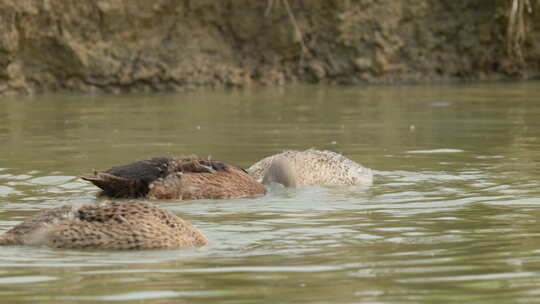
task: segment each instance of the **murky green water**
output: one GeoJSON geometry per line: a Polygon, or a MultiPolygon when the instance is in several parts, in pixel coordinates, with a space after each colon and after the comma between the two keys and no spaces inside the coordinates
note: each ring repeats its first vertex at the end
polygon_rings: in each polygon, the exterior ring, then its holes
{"type": "Polygon", "coordinates": [[[262,198],[158,203],[197,225],[210,238],[209,246],[191,250],[120,252],[67,250],[24,247],[0,247],[0,300],[7,303],[81,303],[104,302],[185,303],[416,303],[421,302],[514,303],[539,301],[540,293],[540,82],[517,84],[490,84],[425,87],[300,87],[229,92],[195,92],[171,95],[133,96],[75,96],[58,95],[0,98],[0,233],[42,209],[73,202],[96,202],[95,189],[75,176],[94,170],[153,156],[189,154],[208,155],[246,167],[262,157],[286,149],[323,148],[337,151],[375,170],[377,180],[372,188],[342,187],[291,189],[272,187],[270,193],[262,198]]]}

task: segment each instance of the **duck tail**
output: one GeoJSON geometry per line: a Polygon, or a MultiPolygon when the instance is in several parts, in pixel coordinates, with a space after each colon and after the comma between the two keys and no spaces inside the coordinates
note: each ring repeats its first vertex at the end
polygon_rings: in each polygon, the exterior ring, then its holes
{"type": "Polygon", "coordinates": [[[110,197],[121,198],[136,198],[141,197],[147,194],[148,190],[148,184],[137,180],[132,180],[116,176],[108,173],[102,172],[94,172],[94,176],[80,176],[81,179],[88,181],[92,183],[96,186],[103,190],[103,194],[110,197]]]}

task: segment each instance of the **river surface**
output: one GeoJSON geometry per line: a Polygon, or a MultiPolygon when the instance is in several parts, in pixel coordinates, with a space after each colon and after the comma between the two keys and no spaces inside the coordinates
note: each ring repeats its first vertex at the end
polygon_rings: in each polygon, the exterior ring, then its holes
{"type": "Polygon", "coordinates": [[[198,249],[179,250],[119,251],[66,250],[17,246],[0,247],[0,303],[92,303],[96,302],[155,303],[516,303],[540,302],[540,82],[436,86],[374,87],[329,87],[307,86],[236,91],[202,91],[173,94],[110,96],[48,95],[29,97],[5,97],[0,100],[0,233],[43,209],[74,203],[97,203],[96,189],[76,176],[153,156],[191,155],[208,156],[246,167],[265,156],[289,149],[317,148],[334,150],[374,170],[376,183],[371,187],[310,187],[288,190],[271,184],[267,196],[247,199],[156,202],[199,227],[210,239],[209,245],[198,249]]]}

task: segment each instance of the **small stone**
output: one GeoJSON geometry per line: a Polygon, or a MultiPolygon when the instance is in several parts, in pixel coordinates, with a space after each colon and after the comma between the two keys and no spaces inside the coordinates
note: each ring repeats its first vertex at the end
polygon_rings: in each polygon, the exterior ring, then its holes
{"type": "Polygon", "coordinates": [[[354,64],[358,70],[368,70],[371,68],[372,64],[371,60],[367,58],[365,58],[359,57],[354,60],[354,64]]]}
{"type": "Polygon", "coordinates": [[[322,78],[323,80],[326,75],[326,72],[324,67],[322,63],[318,61],[311,61],[309,65],[309,67],[311,71],[317,79],[321,80],[322,78]]]}

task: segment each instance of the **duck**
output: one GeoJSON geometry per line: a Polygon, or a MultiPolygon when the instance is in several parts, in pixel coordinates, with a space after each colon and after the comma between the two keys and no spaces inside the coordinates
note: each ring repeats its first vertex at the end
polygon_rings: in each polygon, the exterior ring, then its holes
{"type": "Polygon", "coordinates": [[[130,250],[143,249],[168,249],[200,247],[208,243],[208,239],[198,229],[171,212],[156,205],[140,201],[110,201],[98,204],[66,205],[45,210],[15,226],[0,236],[0,245],[48,246],[54,248],[89,249],[130,250]]]}
{"type": "Polygon", "coordinates": [[[143,198],[153,200],[184,200],[207,199],[222,199],[261,196],[267,192],[266,188],[252,177],[243,169],[218,160],[205,159],[194,156],[172,158],[168,157],[158,157],[113,167],[107,170],[98,172],[88,176],[80,176],[84,180],[89,181],[102,190],[100,195],[115,198],[143,198]]]}
{"type": "Polygon", "coordinates": [[[263,158],[247,169],[247,172],[255,179],[265,184],[273,182],[281,184],[286,187],[296,188],[306,186],[343,185],[351,185],[370,186],[373,182],[373,175],[371,169],[367,168],[356,162],[336,152],[325,150],[319,150],[311,148],[303,151],[290,150],[263,158]]]}

